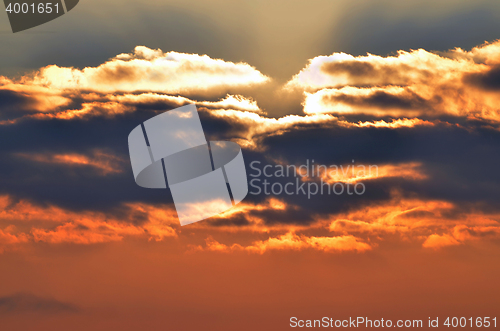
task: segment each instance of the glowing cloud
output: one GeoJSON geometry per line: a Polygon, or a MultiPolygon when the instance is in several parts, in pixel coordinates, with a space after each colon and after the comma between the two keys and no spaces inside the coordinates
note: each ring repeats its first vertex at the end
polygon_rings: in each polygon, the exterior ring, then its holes
{"type": "Polygon", "coordinates": [[[321,56],[311,59],[308,65],[296,75],[286,84],[285,89],[305,91],[304,110],[306,114],[320,113],[351,114],[367,114],[375,116],[433,116],[448,115],[480,118],[489,120],[500,121],[498,88],[498,84],[500,56],[498,52],[500,41],[479,46],[468,52],[458,49],[443,53],[433,53],[425,50],[399,51],[396,56],[383,57],[370,54],[357,57],[343,53],[335,53],[329,56],[321,56]]]}
{"type": "Polygon", "coordinates": [[[132,204],[126,204],[121,208],[126,211],[125,215],[91,211],[75,212],[52,206],[38,206],[24,200],[17,201],[7,195],[0,196],[0,221],[17,224],[23,226],[18,228],[12,224],[3,230],[0,229],[0,247],[29,242],[46,242],[56,244],[62,243],[91,244],[122,240],[129,236],[144,236],[152,240],[160,241],[167,237],[177,237],[176,231],[177,219],[173,210],[167,206],[155,206],[136,203],[132,204]],[[135,225],[134,218],[139,218],[143,220],[140,224],[135,225]],[[27,233],[25,229],[30,229],[27,233]]]}
{"type": "Polygon", "coordinates": [[[31,83],[54,88],[88,90],[107,93],[118,91],[126,92],[141,91],[154,91],[168,93],[178,93],[201,92],[212,89],[259,84],[269,81],[267,77],[246,63],[234,63],[212,58],[206,55],[189,54],[173,52],[164,53],[160,50],[153,50],[143,46],[137,46],[132,54],[121,54],[97,67],[88,67],[81,70],[73,68],[66,68],[53,65],[43,68],[35,74],[31,83]]]}
{"type": "Polygon", "coordinates": [[[323,237],[314,237],[300,236],[288,231],[286,234],[276,237],[271,237],[264,241],[257,241],[248,246],[243,246],[236,244],[229,246],[222,244],[209,237],[206,241],[206,248],[202,248],[201,246],[195,247],[195,250],[203,250],[224,252],[237,251],[239,250],[254,253],[262,254],[270,250],[297,250],[312,249],[327,252],[337,252],[350,251],[363,252],[373,249],[370,245],[353,236],[323,237]]]}
{"type": "Polygon", "coordinates": [[[72,166],[89,166],[97,169],[100,174],[105,175],[115,173],[119,173],[123,171],[124,160],[114,155],[98,150],[92,152],[90,156],[75,153],[69,154],[47,154],[49,153],[42,154],[34,154],[18,153],[17,156],[37,162],[50,163],[72,166]]]}

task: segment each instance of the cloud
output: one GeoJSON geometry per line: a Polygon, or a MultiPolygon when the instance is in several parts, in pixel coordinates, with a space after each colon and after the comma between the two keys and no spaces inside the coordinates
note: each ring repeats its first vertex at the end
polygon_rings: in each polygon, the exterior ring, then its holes
{"type": "Polygon", "coordinates": [[[165,53],[159,49],[155,50],[142,46],[137,46],[131,54],[121,54],[97,67],[88,67],[81,70],[73,68],[66,68],[53,65],[40,69],[28,83],[59,89],[66,89],[89,90],[104,93],[117,92],[151,91],[169,93],[186,93],[203,92],[213,89],[225,89],[229,87],[240,86],[244,87],[267,82],[270,79],[246,63],[237,63],[227,62],[220,59],[213,59],[206,55],[202,55],[171,52],[165,53]]]}
{"type": "Polygon", "coordinates": [[[326,252],[339,252],[350,251],[363,252],[373,249],[370,245],[353,236],[323,237],[314,237],[300,236],[288,231],[286,234],[276,237],[271,237],[263,241],[257,241],[248,246],[243,246],[236,244],[229,246],[222,244],[216,241],[211,237],[207,238],[205,248],[198,246],[193,249],[198,250],[202,250],[223,252],[238,251],[246,251],[252,253],[264,254],[265,252],[274,250],[283,251],[298,251],[306,249],[311,249],[326,252]]]}
{"type": "Polygon", "coordinates": [[[15,234],[17,228],[13,225],[10,225],[4,229],[0,229],[0,253],[3,253],[7,249],[13,249],[19,246],[19,244],[25,243],[29,240],[27,235],[23,233],[15,234]]]}
{"type": "Polygon", "coordinates": [[[10,125],[15,124],[22,120],[48,120],[52,119],[67,120],[87,120],[93,117],[98,117],[111,118],[142,110],[165,110],[179,107],[188,104],[195,104],[206,109],[224,110],[229,109],[244,112],[252,112],[260,114],[265,114],[252,98],[229,94],[217,101],[200,101],[192,100],[187,97],[166,95],[155,93],[127,94],[122,94],[101,96],[93,93],[89,93],[81,96],[82,102],[73,109],[61,109],[50,112],[39,112],[35,111],[24,113],[18,109],[14,113],[4,112],[8,119],[0,120],[0,125],[10,125]]]}
{"type": "Polygon", "coordinates": [[[444,247],[448,246],[459,245],[459,243],[456,239],[451,236],[447,234],[441,235],[435,234],[431,234],[422,245],[423,247],[428,248],[435,248],[435,249],[444,247]]]}
{"type": "Polygon", "coordinates": [[[430,84],[435,85],[437,79],[438,85],[453,81],[455,77],[461,78],[464,73],[470,73],[487,72],[491,67],[500,64],[499,41],[476,46],[470,51],[466,51],[460,48],[456,48],[447,52],[430,52],[422,49],[407,51],[398,50],[397,55],[385,57],[371,54],[356,57],[345,53],[335,53],[329,56],[319,56],[310,60],[308,65],[290,80],[287,84],[288,88],[298,87],[308,90],[315,90],[323,88],[349,86],[379,86],[423,84],[430,84]]]}
{"type": "Polygon", "coordinates": [[[405,237],[417,237],[424,234],[428,231],[432,231],[441,225],[443,219],[447,219],[448,224],[453,224],[452,220],[448,219],[451,212],[455,207],[453,204],[443,201],[424,201],[416,199],[402,199],[396,195],[391,201],[378,204],[374,204],[345,213],[333,216],[334,220],[329,224],[329,230],[335,233],[367,233],[373,235],[383,235],[389,233],[396,233],[405,237]]]}
{"type": "Polygon", "coordinates": [[[288,249],[295,250],[300,250],[310,248],[321,251],[332,252],[353,251],[362,252],[373,249],[370,245],[351,235],[346,236],[328,237],[314,237],[298,236],[292,233],[287,233],[287,234],[274,238],[269,238],[268,240],[256,242],[251,246],[246,248],[248,250],[257,252],[261,254],[268,250],[284,250],[288,249]]]}
{"type": "Polygon", "coordinates": [[[500,214],[496,213],[489,214],[475,210],[467,210],[448,202],[442,201],[424,201],[412,199],[399,199],[396,195],[391,203],[376,204],[344,214],[336,215],[329,225],[329,230],[336,234],[343,234],[366,235],[372,238],[384,238],[391,234],[399,235],[402,239],[410,241],[421,241],[423,238],[422,247],[437,249],[449,246],[459,245],[474,241],[491,240],[500,240],[500,214]]]}
{"type": "MultiPolygon", "coordinates": [[[[353,162],[352,164],[340,165],[312,165],[310,170],[297,171],[304,181],[320,181],[331,184],[336,183],[352,183],[365,182],[370,180],[379,179],[390,177],[401,177],[407,180],[422,180],[428,178],[421,170],[422,163],[416,163],[391,164],[381,165],[372,165],[356,164],[353,162]]],[[[299,165],[296,169],[300,169],[299,165]]]]}
{"type": "Polygon", "coordinates": [[[396,117],[403,116],[418,116],[433,113],[433,106],[440,101],[427,100],[410,90],[402,87],[370,88],[343,87],[342,89],[324,89],[312,94],[306,94],[306,99],[304,105],[304,112],[308,114],[313,114],[318,112],[342,114],[369,114],[377,117],[392,116],[396,117]]]}
{"type": "Polygon", "coordinates": [[[253,98],[231,93],[235,89],[247,92],[271,82],[270,78],[264,75],[247,63],[235,63],[217,59],[213,59],[206,55],[191,54],[172,52],[165,53],[159,49],[155,50],[142,46],[137,46],[132,53],[119,55],[96,67],[88,67],[81,69],[53,65],[45,67],[15,79],[0,76],[0,125],[16,124],[21,118],[45,120],[49,119],[84,120],[95,116],[112,117],[145,108],[154,109],[170,109],[189,103],[196,103],[207,108],[234,109],[262,113],[253,98]]]}
{"type": "Polygon", "coordinates": [[[82,154],[73,153],[67,154],[36,153],[32,154],[24,153],[19,153],[15,155],[32,161],[53,164],[59,164],[69,166],[74,166],[79,167],[83,166],[95,168],[99,174],[104,175],[123,172],[125,160],[114,155],[98,150],[93,150],[89,156],[82,154]]]}
{"type": "Polygon", "coordinates": [[[303,69],[288,82],[287,87],[292,88],[296,87],[312,91],[324,88],[351,86],[377,86],[421,84],[428,83],[437,77],[441,81],[446,81],[450,78],[465,71],[469,72],[475,69],[474,63],[464,56],[460,59],[454,59],[443,57],[425,50],[420,49],[408,52],[404,51],[399,51],[396,56],[384,57],[370,54],[357,57],[343,53],[335,53],[329,56],[319,56],[310,60],[308,65],[303,69]],[[446,76],[440,78],[436,75],[438,71],[447,72],[446,76]]]}
{"type": "Polygon", "coordinates": [[[326,125],[337,120],[334,117],[322,114],[309,116],[288,115],[277,119],[273,118],[264,117],[256,113],[244,112],[233,110],[212,110],[209,115],[214,118],[224,120],[234,127],[239,128],[238,133],[238,141],[244,148],[258,148],[260,144],[260,138],[275,135],[280,135],[284,133],[288,130],[294,129],[303,125],[307,126],[317,124],[321,125],[324,124],[326,125]]]}
{"type": "Polygon", "coordinates": [[[19,81],[14,81],[4,76],[0,76],[0,103],[2,119],[9,116],[16,115],[15,113],[51,112],[64,106],[68,106],[71,102],[71,95],[64,95],[61,89],[54,88],[44,85],[35,84],[26,77],[22,77],[19,81]]]}
{"type": "MultiPolygon", "coordinates": [[[[283,87],[246,63],[232,63],[202,55],[167,52],[139,47],[129,54],[122,54],[96,67],[80,69],[49,66],[17,79],[1,77],[0,140],[9,142],[1,147],[0,180],[0,246],[9,249],[44,242],[55,245],[69,243],[87,245],[124,240],[138,237],[158,241],[168,238],[189,242],[189,235],[199,231],[204,236],[244,233],[251,240],[219,245],[225,251],[242,250],[259,253],[272,250],[362,251],[375,248],[384,240],[404,240],[427,246],[445,240],[430,236],[441,236],[464,244],[495,239],[499,211],[495,197],[499,194],[500,177],[495,165],[499,162],[500,134],[495,90],[499,43],[495,42],[466,51],[458,49],[442,53],[417,50],[386,57],[371,55],[358,57],[342,54],[315,58],[283,87]],[[235,141],[242,146],[248,172],[252,173],[251,162],[258,161],[261,166],[298,165],[315,159],[315,164],[344,166],[335,173],[322,173],[318,176],[299,178],[300,182],[364,183],[367,193],[360,196],[315,195],[311,197],[296,195],[249,195],[244,202],[228,211],[180,232],[176,215],[168,190],[145,190],[135,185],[128,162],[126,138],[132,128],[157,114],[188,103],[196,103],[207,139],[235,141]],[[274,107],[298,107],[294,114],[272,117],[274,107]],[[352,165],[365,165],[364,173],[358,168],[352,173],[352,165]],[[265,100],[266,109],[260,104],[259,93],[265,100]]],[[[283,178],[273,178],[274,183],[285,184],[299,175],[294,173],[283,178]]]]}
{"type": "Polygon", "coordinates": [[[229,252],[240,251],[262,254],[268,251],[299,251],[307,249],[326,252],[345,252],[350,251],[363,252],[375,249],[382,241],[395,240],[421,243],[424,248],[441,248],[446,246],[500,239],[500,213],[488,214],[471,210],[443,201],[427,201],[415,199],[406,199],[394,194],[392,201],[384,203],[374,203],[364,207],[358,206],[348,212],[328,215],[308,214],[314,220],[310,223],[288,225],[279,221],[275,223],[269,222],[270,218],[287,218],[296,220],[302,208],[271,197],[264,203],[253,204],[246,202],[206,222],[198,223],[181,233],[175,212],[171,207],[136,204],[127,205],[111,213],[91,212],[75,213],[55,207],[37,207],[25,201],[14,201],[5,196],[1,198],[3,211],[0,217],[1,223],[16,223],[19,227],[11,225],[0,231],[0,246],[1,250],[12,249],[24,244],[45,242],[51,244],[75,244],[86,245],[111,242],[136,237],[159,241],[169,238],[178,238],[183,242],[188,242],[193,233],[225,234],[245,233],[246,238],[257,238],[268,235],[267,239],[255,239],[249,244],[238,242],[229,245],[221,243],[209,237],[205,246],[187,244],[194,250],[229,252]],[[247,223],[237,224],[242,216],[247,223]]]}
{"type": "Polygon", "coordinates": [[[500,90],[500,66],[495,66],[485,72],[479,73],[473,73],[464,76],[464,82],[474,85],[482,89],[487,90],[496,91],[500,90]]]}
{"type": "Polygon", "coordinates": [[[155,206],[137,203],[122,206],[119,210],[111,211],[106,213],[93,211],[75,212],[52,206],[38,206],[24,200],[16,201],[8,196],[0,196],[0,222],[12,224],[5,229],[0,231],[0,249],[21,243],[38,242],[46,242],[54,244],[68,243],[79,244],[90,244],[120,241],[126,237],[141,236],[153,240],[160,241],[167,237],[177,237],[178,221],[172,208],[167,206],[155,206]],[[12,226],[15,224],[20,227],[12,226]]]}
{"type": "Polygon", "coordinates": [[[419,119],[420,118],[410,118],[412,119],[405,118],[400,119],[394,119],[390,121],[386,121],[382,120],[372,122],[368,121],[356,123],[344,122],[339,122],[339,124],[349,127],[367,127],[390,128],[400,128],[404,127],[427,126],[434,126],[435,123],[419,119]]]}
{"type": "Polygon", "coordinates": [[[428,237],[422,245],[423,247],[428,248],[439,249],[444,247],[464,244],[469,241],[478,241],[485,238],[496,239],[496,240],[500,239],[500,226],[498,224],[488,222],[491,226],[486,226],[482,225],[478,226],[469,226],[464,224],[460,224],[449,230],[451,233],[445,233],[441,235],[437,234],[433,234],[428,237]]]}
{"type": "Polygon", "coordinates": [[[122,240],[125,235],[136,235],[143,234],[143,232],[140,228],[108,221],[104,222],[100,221],[95,221],[87,219],[78,219],[56,227],[54,230],[34,228],[30,231],[35,242],[46,242],[56,244],[66,243],[83,244],[89,244],[102,243],[122,240]]]}
{"type": "Polygon", "coordinates": [[[51,298],[42,297],[27,293],[19,293],[8,296],[0,297],[0,314],[27,313],[53,314],[72,313],[80,312],[80,310],[76,305],[51,298]]]}
{"type": "Polygon", "coordinates": [[[497,51],[500,40],[473,48],[470,52],[458,48],[444,53],[432,52],[421,49],[409,51],[399,51],[397,55],[384,57],[370,54],[356,57],[345,53],[335,53],[329,56],[319,56],[310,60],[309,64],[287,83],[286,88],[305,91],[304,111],[308,114],[318,113],[351,114],[369,114],[377,117],[390,116],[398,117],[411,116],[426,116],[431,118],[446,115],[500,121],[500,113],[498,106],[500,99],[495,92],[500,86],[498,65],[500,56],[497,51]]]}

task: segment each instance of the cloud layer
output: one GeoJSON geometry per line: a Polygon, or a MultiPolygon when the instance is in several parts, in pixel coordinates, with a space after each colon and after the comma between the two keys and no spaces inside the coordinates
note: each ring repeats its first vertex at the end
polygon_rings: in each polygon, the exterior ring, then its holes
{"type": "Polygon", "coordinates": [[[430,250],[499,240],[500,184],[499,163],[500,131],[499,84],[500,42],[492,42],[465,51],[459,48],[439,53],[424,50],[402,51],[393,56],[354,56],[342,53],[317,57],[282,87],[247,63],[232,63],[203,55],[165,52],[138,45],[132,53],[121,54],[96,67],[78,68],[48,66],[20,78],[0,77],[0,139],[10,142],[0,149],[2,178],[0,182],[0,251],[15,250],[41,243],[56,245],[76,244],[85,245],[113,242],[135,237],[156,241],[178,239],[191,251],[265,253],[279,251],[315,251],[327,253],[371,252],[387,241],[398,243],[410,242],[430,250]],[[266,180],[262,167],[308,166],[316,175],[304,175],[299,171],[273,177],[270,184],[283,185],[292,182],[314,188],[324,184],[365,185],[366,193],[358,196],[326,194],[301,195],[250,194],[244,203],[216,217],[181,231],[168,191],[144,190],[134,185],[128,160],[126,137],[133,127],[159,113],[189,103],[196,103],[208,140],[232,140],[243,146],[249,179],[266,180]],[[302,108],[301,114],[274,116],[274,109],[288,103],[302,108]],[[271,94],[277,98],[266,98],[266,109],[260,106],[258,97],[271,94]],[[376,165],[376,172],[359,172],[360,166],[376,165]],[[261,166],[259,174],[250,166],[255,160],[261,166]],[[246,239],[234,240],[230,236],[242,233],[246,239]]]}
{"type": "Polygon", "coordinates": [[[366,114],[380,117],[387,116],[431,117],[450,116],[471,117],[499,122],[500,116],[498,109],[499,70],[500,58],[498,41],[476,47],[469,51],[465,51],[459,48],[443,53],[434,53],[421,49],[409,51],[400,51],[394,56],[383,57],[370,54],[356,57],[343,53],[335,53],[329,56],[320,56],[310,60],[309,64],[287,84],[287,88],[304,90],[307,94],[303,109],[307,113],[332,113],[344,115],[357,114],[366,114]]]}

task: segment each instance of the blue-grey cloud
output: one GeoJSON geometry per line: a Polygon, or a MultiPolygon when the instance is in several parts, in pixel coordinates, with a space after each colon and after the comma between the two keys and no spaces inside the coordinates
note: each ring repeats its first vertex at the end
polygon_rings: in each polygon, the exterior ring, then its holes
{"type": "Polygon", "coordinates": [[[75,313],[79,312],[80,308],[74,304],[61,301],[51,298],[38,296],[30,293],[17,293],[12,295],[0,297],[0,314],[36,313],[45,314],[52,314],[75,313]]]}

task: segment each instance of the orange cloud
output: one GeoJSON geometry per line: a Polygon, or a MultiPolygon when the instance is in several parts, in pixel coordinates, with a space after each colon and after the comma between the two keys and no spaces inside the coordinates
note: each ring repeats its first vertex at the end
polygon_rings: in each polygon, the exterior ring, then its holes
{"type": "MultiPolygon", "coordinates": [[[[188,103],[194,103],[235,124],[244,124],[248,131],[242,134],[249,147],[253,147],[252,138],[266,134],[279,134],[301,124],[322,123],[335,123],[346,126],[368,126],[394,128],[433,124],[418,118],[448,115],[500,121],[500,98],[489,82],[496,77],[500,60],[497,51],[500,41],[476,47],[470,51],[460,49],[435,53],[424,50],[401,51],[395,56],[378,56],[370,54],[357,57],[343,53],[316,57],[284,86],[272,85],[277,103],[286,103],[287,99],[299,100],[304,93],[303,110],[307,116],[290,115],[279,118],[252,115],[265,114],[252,97],[242,95],[254,88],[270,82],[269,78],[247,63],[234,63],[212,58],[205,55],[165,52],[138,45],[130,54],[121,54],[98,66],[81,69],[49,66],[16,80],[0,77],[0,89],[16,93],[27,99],[26,107],[40,114],[19,114],[25,118],[48,119],[86,119],[93,116],[113,116],[135,111],[140,105],[176,107],[188,103]],[[388,123],[382,121],[351,123],[326,114],[344,115],[365,114],[377,117],[391,116],[401,118],[388,123]],[[187,96],[219,96],[228,95],[218,101],[196,100],[187,96]],[[67,108],[74,100],[78,100],[71,110],[67,108]]],[[[3,125],[15,123],[17,119],[0,121],[3,125]]]]}
{"type": "Polygon", "coordinates": [[[260,254],[270,251],[299,251],[308,249],[325,252],[364,252],[375,249],[379,242],[399,239],[403,241],[420,243],[425,248],[441,248],[449,246],[500,239],[500,215],[460,211],[456,205],[442,201],[427,201],[415,199],[403,199],[395,195],[391,201],[358,208],[349,212],[325,217],[315,216],[316,221],[308,225],[267,225],[262,216],[251,216],[251,210],[293,214],[293,207],[273,197],[260,204],[243,203],[211,220],[192,226],[181,231],[175,211],[171,206],[153,205],[138,203],[125,204],[117,210],[110,212],[84,211],[76,212],[52,206],[38,206],[23,200],[17,201],[8,196],[0,196],[0,244],[1,251],[25,244],[43,242],[54,244],[68,243],[79,244],[92,244],[118,241],[135,237],[158,241],[168,238],[179,238],[184,242],[189,242],[194,234],[209,235],[205,246],[191,246],[195,250],[226,252],[242,251],[260,254]],[[234,241],[235,233],[244,233],[246,238],[254,238],[249,245],[238,242],[228,245],[210,238],[214,233],[234,241]],[[247,225],[239,226],[230,225],[214,226],[223,219],[229,220],[242,214],[251,222],[247,225]]]}
{"type": "Polygon", "coordinates": [[[301,125],[314,124],[321,124],[326,126],[337,123],[337,118],[328,114],[314,114],[306,116],[290,115],[278,118],[265,117],[260,114],[252,112],[245,112],[234,110],[215,109],[210,111],[211,115],[224,120],[232,124],[236,127],[243,127],[244,129],[239,134],[240,138],[236,141],[243,147],[251,149],[258,149],[258,142],[261,137],[273,135],[279,135],[301,125]]]}
{"type": "Polygon", "coordinates": [[[14,124],[23,119],[33,119],[44,120],[49,119],[72,120],[78,119],[85,120],[94,117],[111,117],[135,111],[136,107],[160,105],[167,106],[174,108],[193,103],[200,107],[204,107],[205,109],[234,110],[242,112],[252,112],[260,114],[265,114],[253,99],[237,95],[228,95],[218,101],[196,101],[185,97],[165,95],[154,93],[107,95],[106,97],[93,93],[89,93],[81,96],[86,101],[81,104],[80,109],[57,110],[54,108],[52,112],[46,112],[24,115],[14,119],[0,121],[0,125],[7,125],[14,124]]]}
{"type": "Polygon", "coordinates": [[[248,64],[227,62],[220,59],[213,59],[206,55],[202,55],[171,52],[164,53],[160,49],[155,50],[142,46],[137,46],[131,54],[121,54],[97,67],[87,67],[83,69],[66,68],[53,65],[42,68],[36,73],[31,81],[26,78],[25,83],[63,89],[89,90],[107,93],[115,92],[154,91],[168,93],[182,93],[201,92],[213,89],[219,89],[237,86],[246,86],[265,83],[270,79],[248,64]]]}
{"type": "Polygon", "coordinates": [[[78,219],[80,220],[66,223],[57,227],[53,230],[34,228],[31,231],[35,242],[45,242],[57,244],[63,243],[86,244],[91,244],[122,240],[125,235],[136,235],[143,234],[143,232],[140,228],[128,225],[120,224],[112,222],[101,222],[83,218],[78,219]]]}
{"type": "Polygon", "coordinates": [[[25,82],[24,78],[20,81],[17,82],[3,76],[0,76],[0,91],[8,91],[16,94],[19,99],[25,99],[24,103],[15,105],[18,111],[24,110],[25,111],[52,112],[64,106],[66,106],[71,103],[71,98],[69,95],[65,95],[61,89],[40,85],[25,82]]]}
{"type": "MultiPolygon", "coordinates": [[[[312,59],[308,65],[286,85],[285,89],[301,94],[305,92],[304,108],[305,116],[291,115],[275,118],[267,117],[253,98],[225,92],[228,87],[245,88],[266,83],[270,79],[248,64],[227,62],[204,55],[186,54],[137,47],[132,54],[122,54],[95,68],[78,69],[50,66],[15,81],[0,76],[0,89],[14,92],[27,99],[26,107],[41,113],[27,114],[24,118],[45,119],[83,120],[95,116],[109,117],[136,111],[142,107],[153,109],[155,105],[162,105],[161,109],[195,102],[201,110],[238,128],[238,143],[247,148],[258,149],[260,139],[274,135],[279,135],[310,125],[325,127],[361,127],[394,128],[438,125],[439,121],[418,118],[444,115],[463,116],[499,120],[498,94],[485,87],[488,75],[494,74],[499,63],[500,42],[478,46],[469,52],[458,49],[445,53],[433,53],[422,50],[399,52],[397,56],[382,57],[373,55],[357,57],[341,53],[312,59]],[[340,115],[365,114],[381,117],[392,116],[401,118],[352,123],[340,115]],[[221,99],[195,100],[192,96],[213,90],[227,95],[221,99]],[[191,99],[181,94],[191,95],[191,99]]],[[[374,248],[374,240],[385,240],[388,234],[398,234],[405,240],[419,241],[425,247],[443,247],[498,236],[498,216],[458,212],[459,207],[448,202],[395,198],[389,202],[367,206],[340,215],[326,216],[311,225],[267,225],[264,218],[254,211],[288,212],[295,207],[274,198],[260,204],[243,203],[205,222],[192,226],[203,231],[267,233],[274,232],[267,240],[255,240],[248,247],[237,244],[229,246],[211,240],[206,249],[217,251],[243,250],[258,253],[273,250],[365,251],[374,248]],[[250,225],[218,225],[243,215],[250,225]],[[301,234],[300,231],[310,230],[331,232],[336,236],[301,234]],[[358,235],[368,237],[366,244],[358,235]]],[[[22,225],[20,229],[1,230],[0,236],[7,245],[31,241],[57,243],[69,242],[87,244],[120,240],[130,236],[144,236],[153,241],[178,236],[177,217],[171,206],[152,206],[144,204],[130,204],[120,207],[133,215],[119,217],[111,213],[89,211],[78,213],[53,206],[37,206],[25,201],[15,201],[3,195],[0,199],[0,219],[3,223],[22,225]],[[134,222],[133,214],[140,215],[141,222],[134,222]]],[[[106,175],[123,171],[124,160],[97,150],[90,154],[17,154],[34,161],[77,167],[91,167],[106,175]]],[[[392,177],[419,180],[427,179],[421,163],[379,164],[375,173],[370,170],[321,175],[326,182],[355,182],[392,177]]],[[[1,124],[11,124],[17,120],[6,120],[1,124]]]]}
{"type": "Polygon", "coordinates": [[[475,241],[479,242],[499,238],[500,232],[500,215],[479,213],[472,211],[460,210],[460,206],[445,201],[402,198],[394,192],[392,200],[381,203],[375,203],[354,209],[348,212],[330,216],[311,215],[316,221],[307,225],[267,224],[265,217],[272,217],[286,212],[293,216],[293,208],[297,208],[273,197],[259,204],[243,203],[205,222],[195,225],[191,230],[225,233],[241,233],[261,235],[265,233],[269,234],[269,239],[253,241],[249,246],[238,243],[226,245],[209,237],[205,248],[196,246],[195,250],[221,251],[225,252],[242,251],[261,253],[270,250],[292,250],[313,249],[327,251],[337,251],[348,250],[349,243],[361,250],[368,245],[373,249],[379,241],[396,240],[419,243],[425,248],[438,248],[475,241]],[[229,220],[243,216],[249,223],[244,225],[224,224],[222,220],[229,220]],[[324,235],[325,231],[332,232],[334,236],[324,235]],[[259,211],[268,211],[264,215],[259,211]],[[310,235],[311,230],[317,235],[310,235]]]}
{"type": "Polygon", "coordinates": [[[312,249],[325,252],[337,252],[350,251],[363,252],[373,249],[370,245],[355,237],[350,235],[346,236],[330,237],[308,237],[303,235],[299,236],[292,232],[289,232],[285,234],[277,237],[272,237],[263,241],[256,241],[248,246],[243,246],[236,244],[229,246],[222,244],[209,237],[206,241],[206,247],[197,246],[194,250],[203,250],[225,252],[236,251],[240,250],[252,253],[264,254],[268,250],[297,250],[312,249]]]}
{"type": "Polygon", "coordinates": [[[258,213],[264,211],[269,211],[279,213],[284,213],[296,210],[298,207],[290,205],[283,201],[275,197],[271,197],[258,203],[244,201],[221,213],[211,218],[204,222],[200,222],[190,225],[191,229],[206,229],[215,232],[235,233],[237,232],[260,233],[269,233],[272,231],[289,231],[302,230],[309,227],[308,225],[301,226],[297,225],[276,224],[270,225],[265,223],[265,216],[258,213]],[[230,221],[243,216],[248,223],[243,225],[234,226],[230,221]],[[257,212],[254,214],[251,212],[257,212]]]}
{"type": "MultiPolygon", "coordinates": [[[[155,93],[144,93],[140,94],[124,94],[107,96],[110,100],[126,105],[135,105],[133,106],[144,104],[148,105],[165,104],[172,105],[172,107],[178,107],[190,103],[194,103],[198,106],[210,109],[229,109],[261,113],[262,111],[257,104],[257,102],[251,98],[245,97],[241,95],[235,95],[227,94],[226,97],[222,98],[218,101],[199,101],[180,96],[174,96],[155,93]]],[[[92,96],[98,98],[100,96],[92,96]]]]}
{"type": "Polygon", "coordinates": [[[95,168],[103,175],[106,175],[114,173],[119,173],[123,171],[124,160],[114,155],[99,150],[95,150],[90,156],[76,153],[66,154],[52,154],[46,153],[42,154],[38,153],[36,154],[18,153],[17,156],[22,157],[37,162],[61,164],[69,166],[87,166],[95,168]]]}
{"type": "Polygon", "coordinates": [[[349,86],[401,86],[416,83],[425,84],[437,79],[442,82],[448,81],[453,77],[459,76],[464,72],[480,71],[481,67],[475,65],[472,59],[464,57],[452,59],[420,49],[408,52],[404,51],[398,51],[397,56],[389,56],[385,57],[369,54],[357,57],[343,53],[335,53],[329,56],[319,56],[310,60],[308,65],[290,80],[286,87],[291,88],[297,87],[311,91],[325,88],[349,86]],[[441,77],[437,74],[445,74],[441,77]]]}
{"type": "Polygon", "coordinates": [[[5,249],[12,248],[19,244],[28,242],[28,237],[27,235],[23,233],[17,234],[17,235],[12,233],[16,231],[15,226],[11,225],[4,229],[5,230],[0,229],[0,253],[4,253],[5,249]]]}
{"type": "Polygon", "coordinates": [[[467,241],[481,240],[486,237],[497,239],[500,239],[500,224],[496,223],[495,226],[468,226],[464,224],[457,225],[447,233],[442,235],[434,234],[430,235],[423,244],[423,247],[437,249],[448,246],[464,244],[467,241]]]}
{"type": "Polygon", "coordinates": [[[458,245],[460,244],[454,237],[447,234],[441,235],[435,234],[431,234],[422,245],[423,247],[428,248],[433,248],[435,249],[444,247],[449,246],[458,245]]]}
{"type": "Polygon", "coordinates": [[[132,53],[119,55],[96,67],[87,67],[83,69],[60,67],[53,65],[45,67],[17,79],[10,79],[0,75],[0,90],[13,95],[10,102],[12,107],[10,118],[0,121],[0,125],[16,124],[21,118],[42,120],[47,119],[82,120],[97,116],[110,117],[134,111],[141,106],[162,105],[162,108],[176,107],[189,103],[195,103],[199,106],[209,109],[230,109],[248,112],[263,113],[255,101],[250,97],[237,94],[231,94],[231,90],[240,89],[245,92],[269,82],[270,78],[264,75],[247,63],[235,63],[211,58],[207,55],[189,54],[173,52],[167,53],[142,46],[137,46],[132,53]],[[202,96],[211,98],[225,96],[217,101],[199,100],[189,99],[186,95],[202,96]]]}
{"type": "Polygon", "coordinates": [[[417,126],[434,126],[435,123],[419,119],[420,118],[410,118],[412,119],[404,118],[399,119],[394,119],[389,122],[383,120],[370,122],[371,121],[360,122],[356,123],[352,123],[343,121],[339,121],[340,125],[348,127],[365,127],[388,128],[396,128],[409,127],[409,128],[417,126]]]}
{"type": "Polygon", "coordinates": [[[49,119],[72,120],[76,119],[85,120],[89,118],[98,116],[105,117],[112,117],[121,114],[134,111],[136,108],[115,102],[99,102],[95,101],[93,102],[86,102],[82,104],[80,109],[73,109],[50,112],[51,113],[40,113],[25,115],[14,119],[8,120],[0,121],[0,125],[9,125],[14,124],[23,119],[30,119],[45,120],[49,119]]]}
{"type": "Polygon", "coordinates": [[[422,180],[428,178],[421,169],[422,163],[411,162],[409,163],[395,164],[373,165],[345,164],[347,165],[314,165],[310,171],[297,167],[297,174],[301,176],[304,181],[313,181],[320,178],[323,182],[331,184],[338,182],[353,183],[390,177],[401,177],[410,180],[422,180]]]}
{"type": "Polygon", "coordinates": [[[343,53],[335,53],[329,56],[321,56],[311,59],[308,65],[296,75],[285,85],[285,89],[305,91],[304,112],[308,114],[325,113],[344,114],[367,114],[375,116],[392,116],[399,117],[424,115],[429,116],[449,115],[480,118],[489,120],[500,121],[499,97],[491,83],[497,74],[500,57],[498,51],[500,41],[479,46],[468,52],[458,49],[443,53],[434,53],[423,50],[399,51],[397,55],[384,57],[370,54],[357,57],[343,53]]]}
{"type": "Polygon", "coordinates": [[[396,193],[391,201],[379,204],[374,204],[332,217],[320,222],[329,222],[329,230],[337,234],[363,234],[370,237],[384,240],[387,234],[398,234],[404,241],[423,241],[422,246],[426,248],[440,248],[448,246],[464,244],[469,241],[477,241],[500,238],[500,215],[480,213],[473,211],[460,210],[460,206],[444,201],[427,201],[416,199],[401,199],[396,193]]]}
{"type": "Polygon", "coordinates": [[[453,205],[447,202],[435,201],[427,201],[407,199],[395,199],[387,203],[372,205],[352,211],[346,214],[342,214],[334,217],[329,226],[330,231],[338,233],[365,233],[377,235],[387,233],[397,233],[408,238],[418,236],[442,224],[442,216],[447,212],[453,209],[453,205]]]}
{"type": "Polygon", "coordinates": [[[7,244],[22,243],[32,241],[36,242],[63,243],[90,244],[121,240],[128,236],[141,236],[158,241],[168,237],[177,237],[178,222],[175,211],[170,206],[155,206],[137,203],[122,205],[123,216],[121,214],[87,211],[75,212],[52,206],[38,206],[23,200],[17,201],[6,195],[0,197],[0,223],[11,223],[6,229],[12,229],[8,232],[2,231],[2,242],[7,244]],[[136,217],[141,220],[137,225],[136,217]],[[19,224],[19,228],[13,226],[19,224]]]}

